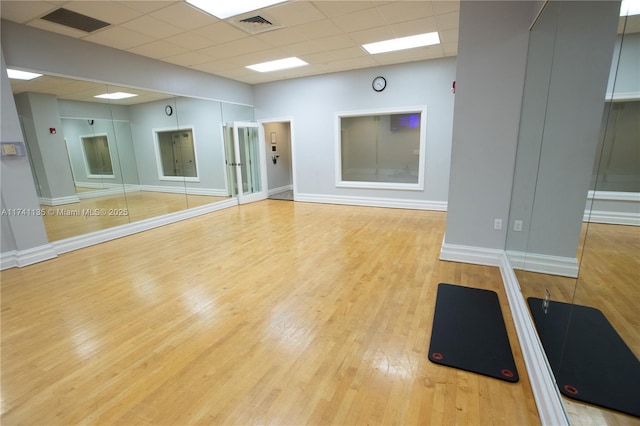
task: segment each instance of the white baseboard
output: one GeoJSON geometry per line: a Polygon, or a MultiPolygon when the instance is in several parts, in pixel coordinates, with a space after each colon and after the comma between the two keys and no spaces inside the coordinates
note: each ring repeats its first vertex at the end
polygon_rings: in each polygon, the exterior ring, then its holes
{"type": "Polygon", "coordinates": [[[183,210],[177,212],[135,222],[62,240],[51,243],[57,254],[60,254],[130,235],[162,226],[209,213],[238,205],[238,198],[232,198],[223,201],[206,205],[183,210]]]}
{"type": "Polygon", "coordinates": [[[186,192],[187,195],[222,196],[220,197],[225,197],[229,195],[226,189],[200,188],[196,188],[180,186],[168,186],[146,185],[138,185],[141,191],[157,192],[182,194],[186,192]]]}
{"type": "Polygon", "coordinates": [[[51,244],[44,245],[24,250],[15,250],[8,252],[0,253],[0,270],[16,267],[22,267],[51,259],[56,258],[58,255],[54,248],[51,244]]]}
{"type": "Polygon", "coordinates": [[[441,247],[440,258],[442,260],[464,263],[468,263],[489,266],[500,266],[504,250],[458,245],[443,243],[441,247]]]}
{"type": "Polygon", "coordinates": [[[351,205],[375,207],[381,207],[405,209],[447,211],[447,202],[441,201],[430,201],[416,200],[398,199],[367,197],[357,197],[347,196],[327,195],[305,194],[298,193],[296,196],[296,201],[330,204],[351,205]]]}
{"type": "Polygon", "coordinates": [[[598,191],[589,190],[587,198],[587,204],[582,221],[587,222],[620,225],[640,226],[640,193],[634,192],[598,191]]]}
{"type": "Polygon", "coordinates": [[[272,196],[272,195],[281,193],[287,191],[293,190],[293,185],[291,184],[289,185],[287,185],[276,188],[270,189],[268,191],[268,196],[272,196]]]}
{"type": "Polygon", "coordinates": [[[52,206],[56,206],[76,203],[80,203],[80,199],[76,194],[71,196],[59,197],[52,198],[44,197],[39,197],[39,204],[43,205],[52,206]]]}
{"type": "Polygon", "coordinates": [[[508,257],[504,250],[450,244],[443,242],[441,249],[440,259],[443,260],[499,267],[503,282],[516,332],[524,360],[542,425],[564,426],[569,424],[560,393],[538,336],[527,306],[522,295],[520,287],[508,257]]]}
{"type": "Polygon", "coordinates": [[[516,269],[539,273],[577,278],[579,270],[579,263],[577,258],[544,255],[540,254],[523,252],[517,251],[507,250],[506,253],[511,265],[516,269]]]}
{"type": "Polygon", "coordinates": [[[500,269],[506,294],[509,302],[509,306],[527,371],[540,419],[542,425],[569,425],[569,421],[554,377],[538,335],[527,305],[524,299],[516,276],[506,254],[504,252],[500,263],[500,269]]]}

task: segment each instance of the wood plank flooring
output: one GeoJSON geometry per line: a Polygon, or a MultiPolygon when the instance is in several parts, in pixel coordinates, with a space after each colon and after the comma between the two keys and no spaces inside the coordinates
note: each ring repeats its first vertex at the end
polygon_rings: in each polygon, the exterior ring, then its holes
{"type": "Polygon", "coordinates": [[[68,204],[60,206],[53,206],[40,205],[41,209],[47,213],[43,218],[49,241],[56,241],[146,219],[228,199],[229,197],[202,196],[144,191],[137,191],[122,194],[80,199],[79,203],[68,204]]]}
{"type": "MultiPolygon", "coordinates": [[[[544,289],[549,288],[552,300],[594,307],[601,310],[636,356],[640,358],[640,316],[637,311],[640,304],[640,227],[591,223],[583,225],[582,238],[582,249],[579,253],[580,263],[579,277],[575,279],[520,271],[516,272],[524,297],[544,297],[544,289]]],[[[640,426],[640,419],[613,411],[577,402],[568,398],[563,398],[573,424],[621,425],[640,426]]]]}
{"type": "Polygon", "coordinates": [[[234,207],[73,252],[43,263],[1,272],[1,416],[2,425],[33,424],[165,424],[286,424],[290,425],[423,424],[519,425],[540,424],[498,269],[437,260],[445,227],[445,213],[268,201],[234,207]],[[430,363],[427,357],[437,286],[440,281],[494,290],[498,293],[521,381],[514,384],[430,363]]]}

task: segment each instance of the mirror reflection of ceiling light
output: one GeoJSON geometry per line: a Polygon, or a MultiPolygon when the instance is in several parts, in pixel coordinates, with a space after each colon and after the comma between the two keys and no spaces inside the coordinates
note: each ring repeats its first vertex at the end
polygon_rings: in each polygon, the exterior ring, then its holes
{"type": "Polygon", "coordinates": [[[620,16],[631,16],[640,14],[640,0],[622,0],[620,12],[620,16]]]}
{"type": "Polygon", "coordinates": [[[23,71],[12,69],[7,69],[7,72],[8,78],[12,79],[25,80],[31,80],[42,76],[42,74],[35,73],[23,71]]]}
{"type": "Polygon", "coordinates": [[[241,14],[263,8],[286,1],[287,0],[245,0],[223,1],[199,0],[186,0],[186,2],[203,11],[220,19],[224,19],[241,14]]]}
{"type": "Polygon", "coordinates": [[[439,36],[437,32],[430,32],[432,33],[427,33],[393,39],[372,43],[361,45],[368,53],[373,54],[384,53],[394,51],[439,44],[440,42],[439,36]]]}
{"type": "Polygon", "coordinates": [[[134,97],[139,95],[123,92],[116,92],[112,93],[108,93],[94,96],[95,98],[108,99],[114,100],[123,99],[134,97]]]}
{"type": "Polygon", "coordinates": [[[260,72],[267,72],[274,71],[308,65],[308,63],[296,57],[288,58],[266,62],[252,65],[245,67],[252,70],[260,72]]]}

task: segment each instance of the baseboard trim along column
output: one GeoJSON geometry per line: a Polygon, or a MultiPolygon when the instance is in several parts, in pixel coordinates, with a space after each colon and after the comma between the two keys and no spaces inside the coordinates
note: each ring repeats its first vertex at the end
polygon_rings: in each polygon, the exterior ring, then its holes
{"type": "Polygon", "coordinates": [[[44,245],[24,250],[15,250],[0,254],[0,270],[3,270],[15,267],[22,267],[55,258],[59,255],[51,244],[44,245]]]}
{"type": "Polygon", "coordinates": [[[502,250],[449,244],[443,242],[440,255],[440,260],[499,267],[520,346],[542,425],[565,426],[570,424],[558,389],[528,309],[521,292],[520,286],[506,252],[502,250]]]}
{"type": "Polygon", "coordinates": [[[506,254],[513,268],[532,272],[577,278],[579,270],[579,262],[577,258],[573,258],[538,254],[507,250],[506,254]]]}

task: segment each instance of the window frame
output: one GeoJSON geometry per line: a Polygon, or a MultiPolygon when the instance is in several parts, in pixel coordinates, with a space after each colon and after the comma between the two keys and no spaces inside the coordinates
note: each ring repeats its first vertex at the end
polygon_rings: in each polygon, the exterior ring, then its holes
{"type": "Polygon", "coordinates": [[[156,159],[158,178],[161,181],[193,182],[200,182],[200,170],[198,160],[196,137],[196,133],[193,125],[184,125],[184,126],[164,128],[156,128],[152,129],[156,159]],[[181,132],[179,131],[191,131],[194,155],[194,160],[196,172],[196,177],[180,176],[168,176],[164,175],[162,159],[160,147],[160,142],[159,133],[181,132]]]}
{"type": "Polygon", "coordinates": [[[427,105],[418,105],[418,106],[400,107],[344,111],[336,112],[334,116],[335,182],[336,187],[344,188],[379,189],[424,191],[424,182],[426,158],[427,105]],[[418,168],[418,183],[412,183],[352,181],[342,179],[342,160],[341,119],[351,117],[376,116],[387,115],[406,114],[408,113],[420,113],[419,149],[418,168]]]}
{"type": "Polygon", "coordinates": [[[115,179],[114,163],[113,158],[113,154],[111,150],[111,144],[108,135],[105,131],[100,133],[91,133],[93,134],[80,135],[80,145],[81,149],[87,178],[96,179],[115,179]],[[85,139],[94,139],[100,137],[104,137],[107,142],[107,146],[110,158],[112,173],[110,174],[96,174],[92,173],[91,168],[85,147],[85,139]]]}

